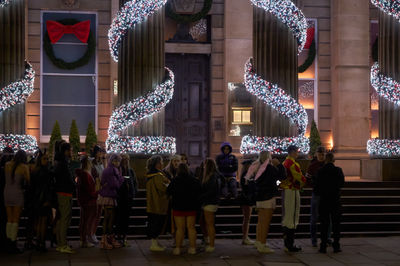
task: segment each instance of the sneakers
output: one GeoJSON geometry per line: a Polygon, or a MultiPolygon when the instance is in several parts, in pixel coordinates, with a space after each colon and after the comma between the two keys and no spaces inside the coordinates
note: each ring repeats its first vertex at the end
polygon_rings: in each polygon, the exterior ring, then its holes
{"type": "Polygon", "coordinates": [[[87,236],[87,240],[88,242],[93,244],[95,245],[99,244],[99,242],[96,236],[97,235],[90,235],[92,236],[87,236]]]}
{"type": "Polygon", "coordinates": [[[214,252],[215,251],[215,247],[209,246],[208,245],[205,249],[205,252],[210,253],[214,252]]]}
{"type": "Polygon", "coordinates": [[[195,255],[196,253],[196,248],[193,248],[189,247],[188,250],[188,254],[191,255],[195,255]]]}
{"type": "Polygon", "coordinates": [[[257,250],[259,253],[267,254],[274,253],[274,250],[270,249],[268,246],[264,245],[260,246],[259,247],[258,245],[257,250]]]}
{"type": "Polygon", "coordinates": [[[173,249],[173,255],[176,255],[177,256],[181,254],[181,252],[180,248],[177,247],[173,249]]]}
{"type": "Polygon", "coordinates": [[[253,241],[248,237],[242,240],[242,245],[255,245],[255,242],[253,241]]]}
{"type": "Polygon", "coordinates": [[[152,243],[150,247],[150,251],[159,252],[166,250],[164,249],[166,248],[160,245],[159,244],[156,239],[152,239],[152,241],[151,239],[152,243]]]}
{"type": "Polygon", "coordinates": [[[57,252],[58,251],[62,253],[72,254],[76,253],[72,248],[67,245],[59,248],[57,248],[57,252]]]}

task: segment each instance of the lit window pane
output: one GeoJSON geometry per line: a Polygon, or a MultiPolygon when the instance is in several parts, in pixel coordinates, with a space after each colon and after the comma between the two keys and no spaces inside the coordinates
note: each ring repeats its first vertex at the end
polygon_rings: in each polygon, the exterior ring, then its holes
{"type": "Polygon", "coordinates": [[[236,123],[241,123],[242,121],[242,111],[238,110],[240,111],[233,111],[233,121],[236,123]]]}
{"type": "Polygon", "coordinates": [[[242,122],[245,123],[250,123],[251,121],[251,111],[242,111],[242,122]]]}

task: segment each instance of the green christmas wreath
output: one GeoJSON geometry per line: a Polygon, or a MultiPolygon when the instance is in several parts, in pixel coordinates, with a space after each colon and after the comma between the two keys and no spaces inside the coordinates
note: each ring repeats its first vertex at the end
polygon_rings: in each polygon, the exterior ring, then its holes
{"type": "MultiPolygon", "coordinates": [[[[87,45],[87,49],[85,53],[82,57],[75,61],[71,62],[67,62],[62,59],[56,57],[54,53],[53,48],[48,34],[46,30],[43,41],[44,50],[52,63],[59,68],[64,69],[71,70],[86,65],[90,60],[95,51],[96,46],[96,42],[91,30],[90,32],[87,45]]],[[[80,21],[73,19],[63,19],[63,20],[56,21],[64,25],[73,25],[80,22],[80,21]]]]}
{"type": "Polygon", "coordinates": [[[212,0],[204,0],[203,7],[201,11],[195,14],[189,15],[184,15],[176,14],[172,9],[170,2],[169,1],[166,5],[166,12],[167,16],[173,19],[179,23],[180,24],[186,24],[190,23],[195,22],[205,17],[211,9],[212,5],[212,0]]]}
{"type": "Polygon", "coordinates": [[[298,67],[298,72],[301,73],[305,72],[313,63],[316,55],[316,48],[315,39],[313,39],[309,49],[307,58],[303,64],[298,67]]]}

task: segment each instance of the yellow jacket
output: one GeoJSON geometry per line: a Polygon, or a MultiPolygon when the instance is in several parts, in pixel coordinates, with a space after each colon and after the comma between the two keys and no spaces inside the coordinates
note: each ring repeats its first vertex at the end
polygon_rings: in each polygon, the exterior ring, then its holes
{"type": "Polygon", "coordinates": [[[301,171],[300,165],[295,161],[295,159],[288,155],[283,164],[286,170],[287,174],[287,175],[286,179],[281,182],[280,187],[283,189],[301,190],[305,185],[306,183],[306,179],[304,176],[301,171]]]}
{"type": "Polygon", "coordinates": [[[168,178],[161,172],[157,172],[155,173],[151,173],[146,176],[146,190],[147,208],[147,212],[156,214],[165,215],[168,213],[168,209],[169,199],[166,192],[169,182],[168,178]]]}

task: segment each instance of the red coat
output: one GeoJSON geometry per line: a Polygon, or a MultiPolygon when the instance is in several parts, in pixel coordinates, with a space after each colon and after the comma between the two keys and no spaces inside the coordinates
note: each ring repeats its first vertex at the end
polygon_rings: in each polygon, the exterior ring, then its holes
{"type": "Polygon", "coordinates": [[[77,177],[77,196],[78,202],[80,206],[85,205],[95,205],[96,203],[97,198],[98,194],[96,191],[95,186],[95,181],[91,174],[81,169],[76,169],[75,173],[77,177]]]}

